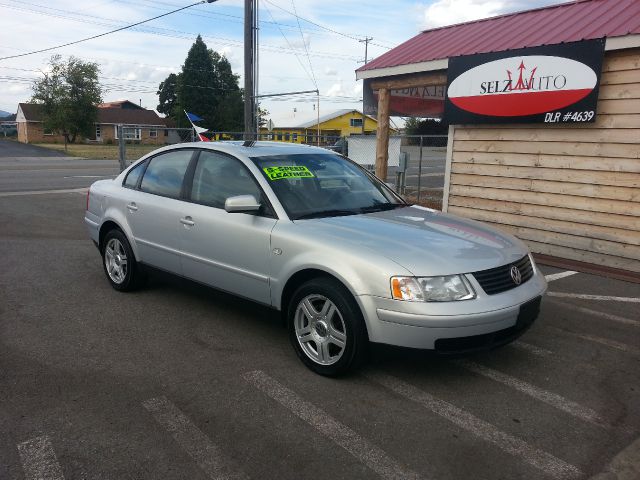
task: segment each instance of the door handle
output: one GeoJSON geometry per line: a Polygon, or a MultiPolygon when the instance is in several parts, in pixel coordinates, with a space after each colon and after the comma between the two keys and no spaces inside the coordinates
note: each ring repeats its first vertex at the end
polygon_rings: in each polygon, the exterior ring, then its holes
{"type": "Polygon", "coordinates": [[[186,217],[180,219],[180,221],[183,225],[188,226],[194,226],[195,224],[195,223],[190,216],[186,216],[186,217]]]}
{"type": "Polygon", "coordinates": [[[138,209],[137,205],[133,202],[129,204],[128,203],[127,208],[131,211],[137,211],[138,209]]]}

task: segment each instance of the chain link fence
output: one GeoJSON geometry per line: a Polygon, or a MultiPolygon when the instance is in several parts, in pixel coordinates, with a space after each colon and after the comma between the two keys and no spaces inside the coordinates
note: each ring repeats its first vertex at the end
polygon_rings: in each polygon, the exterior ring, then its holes
{"type": "MultiPolygon", "coordinates": [[[[444,184],[447,142],[448,137],[444,135],[399,135],[389,137],[388,161],[387,176],[382,180],[390,185],[410,203],[441,209],[444,184]]],[[[352,135],[347,137],[315,133],[271,132],[252,133],[222,132],[206,132],[206,137],[212,141],[273,141],[294,144],[319,146],[344,155],[371,171],[375,171],[377,139],[375,135],[352,135]]],[[[117,142],[121,169],[123,169],[133,161],[162,146],[179,143],[186,143],[198,140],[193,129],[159,128],[156,136],[145,136],[137,126],[119,126],[117,142]]]]}

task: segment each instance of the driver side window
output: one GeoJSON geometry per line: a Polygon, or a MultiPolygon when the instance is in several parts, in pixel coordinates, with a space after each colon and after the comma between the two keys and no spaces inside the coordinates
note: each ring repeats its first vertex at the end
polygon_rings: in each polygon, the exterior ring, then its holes
{"type": "Polygon", "coordinates": [[[197,203],[217,208],[223,209],[227,198],[239,195],[253,195],[259,202],[263,203],[261,191],[250,173],[240,161],[227,155],[212,151],[201,151],[194,174],[191,192],[191,200],[197,203]]]}

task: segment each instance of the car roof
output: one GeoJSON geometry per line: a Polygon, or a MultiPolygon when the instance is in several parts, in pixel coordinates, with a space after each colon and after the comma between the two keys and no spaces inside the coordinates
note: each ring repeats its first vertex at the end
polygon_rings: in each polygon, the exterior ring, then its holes
{"type": "Polygon", "coordinates": [[[303,144],[294,144],[281,142],[267,141],[255,141],[251,142],[237,141],[216,141],[214,142],[199,142],[174,145],[174,147],[183,147],[185,146],[222,151],[248,157],[255,157],[294,154],[331,154],[335,155],[335,152],[324,148],[303,144]]]}

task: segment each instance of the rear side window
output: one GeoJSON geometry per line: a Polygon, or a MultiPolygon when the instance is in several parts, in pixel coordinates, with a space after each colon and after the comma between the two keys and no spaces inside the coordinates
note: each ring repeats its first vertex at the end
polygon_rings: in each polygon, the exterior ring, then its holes
{"type": "Polygon", "coordinates": [[[143,161],[130,170],[127,175],[123,186],[130,188],[136,188],[140,177],[144,169],[145,162],[143,161]]]}
{"type": "Polygon", "coordinates": [[[190,150],[179,150],[160,154],[152,159],[143,176],[140,189],[145,192],[175,198],[179,198],[185,174],[189,165],[193,152],[190,150]]]}

